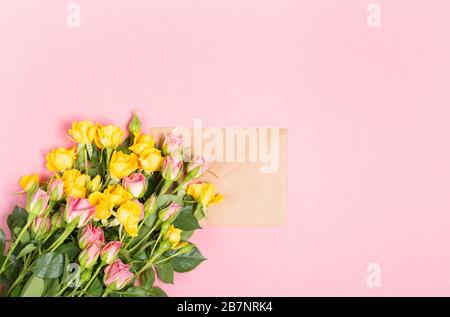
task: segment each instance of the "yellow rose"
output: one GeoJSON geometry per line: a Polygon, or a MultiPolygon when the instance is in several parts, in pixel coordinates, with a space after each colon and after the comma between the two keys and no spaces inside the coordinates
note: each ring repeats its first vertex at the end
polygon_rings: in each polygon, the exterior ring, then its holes
{"type": "Polygon", "coordinates": [[[121,144],[123,139],[124,133],[119,127],[111,125],[105,126],[98,126],[96,130],[95,138],[95,142],[98,148],[106,148],[115,149],[121,144]]]}
{"type": "Polygon", "coordinates": [[[90,177],[88,175],[82,174],[79,170],[73,169],[72,170],[68,170],[63,173],[62,177],[64,184],[64,193],[66,197],[71,196],[75,198],[82,198],[86,197],[87,187],[90,181],[90,177]]]}
{"type": "Polygon", "coordinates": [[[125,230],[129,235],[133,237],[137,236],[138,232],[138,223],[140,219],[142,211],[142,207],[137,203],[133,201],[128,201],[121,205],[117,211],[116,216],[119,222],[119,223],[123,225],[125,230]]]}
{"type": "Polygon", "coordinates": [[[120,151],[115,151],[112,155],[109,166],[111,177],[114,179],[120,179],[124,177],[129,175],[138,168],[138,159],[136,155],[132,153],[128,155],[120,151]]]}
{"type": "Polygon", "coordinates": [[[84,144],[92,143],[94,140],[97,128],[95,124],[90,121],[86,120],[78,122],[73,122],[72,125],[72,129],[69,129],[69,133],[73,138],[76,142],[84,144]]]}
{"type": "Polygon", "coordinates": [[[135,154],[140,155],[145,151],[154,148],[154,139],[151,135],[143,134],[137,134],[134,140],[134,141],[133,145],[128,148],[135,153],[135,154]]]}
{"type": "Polygon", "coordinates": [[[28,191],[37,188],[35,187],[39,185],[39,178],[38,174],[35,174],[31,175],[26,175],[21,178],[19,182],[19,184],[24,191],[28,191]]]}
{"type": "Polygon", "coordinates": [[[92,193],[100,190],[102,184],[102,180],[100,175],[97,175],[89,182],[88,186],[89,192],[91,192],[92,193]]]}
{"type": "Polygon", "coordinates": [[[96,207],[96,211],[95,216],[98,219],[105,220],[109,218],[114,205],[111,200],[111,198],[109,195],[99,192],[95,192],[91,194],[90,194],[88,199],[90,204],[96,207]]]}
{"type": "Polygon", "coordinates": [[[161,170],[163,162],[163,158],[161,154],[161,151],[155,148],[151,148],[144,151],[144,152],[139,155],[139,166],[147,172],[150,173],[152,172],[161,170]]]}
{"type": "Polygon", "coordinates": [[[112,203],[113,203],[114,207],[117,207],[123,204],[128,201],[132,198],[132,195],[120,185],[118,184],[116,185],[111,185],[106,189],[104,191],[105,194],[109,195],[110,198],[112,203]]]}
{"type": "Polygon", "coordinates": [[[47,162],[46,165],[49,170],[54,172],[63,171],[72,168],[75,160],[75,151],[76,151],[75,147],[68,149],[60,147],[62,148],[55,149],[47,154],[45,158],[47,162]]]}
{"type": "Polygon", "coordinates": [[[172,249],[173,248],[177,248],[178,244],[180,243],[182,230],[174,227],[174,225],[171,225],[164,235],[163,238],[168,241],[172,249]]]}
{"type": "Polygon", "coordinates": [[[205,207],[211,206],[211,205],[219,203],[223,200],[223,195],[216,195],[216,191],[215,186],[211,183],[200,183],[198,184],[190,184],[187,190],[187,194],[191,196],[198,202],[205,207]]]}

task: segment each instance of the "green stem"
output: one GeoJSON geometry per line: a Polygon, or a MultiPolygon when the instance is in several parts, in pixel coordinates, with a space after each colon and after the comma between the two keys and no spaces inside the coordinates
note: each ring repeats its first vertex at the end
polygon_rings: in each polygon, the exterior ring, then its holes
{"type": "Polygon", "coordinates": [[[20,274],[14,282],[10,287],[7,293],[8,296],[12,293],[13,289],[20,284],[28,272],[27,271],[28,269],[31,256],[31,254],[30,254],[26,256],[26,259],[24,265],[20,274]]]}
{"type": "Polygon", "coordinates": [[[53,230],[49,232],[46,238],[44,238],[44,240],[42,242],[43,245],[56,231],[57,230],[53,230]]]}
{"type": "Polygon", "coordinates": [[[171,181],[165,180],[162,186],[162,187],[159,192],[159,195],[163,195],[164,194],[169,190],[173,183],[173,181],[171,181]]]}
{"type": "Polygon", "coordinates": [[[138,275],[139,275],[151,267],[156,260],[157,258],[158,260],[159,256],[159,255],[152,258],[150,258],[150,259],[141,269],[137,274],[138,275]]]}
{"type": "Polygon", "coordinates": [[[158,244],[161,238],[162,237],[161,232],[160,232],[156,241],[151,251],[150,256],[150,258],[153,254],[156,248],[156,247],[158,244]]]}
{"type": "Polygon", "coordinates": [[[85,286],[81,291],[81,294],[78,296],[80,296],[86,292],[89,287],[95,279],[101,270],[104,264],[102,262],[98,267],[97,269],[91,278],[85,286]]]}
{"type": "Polygon", "coordinates": [[[82,268],[81,268],[79,272],[73,275],[73,277],[68,281],[67,282],[65,286],[54,296],[57,297],[61,296],[64,292],[77,277],[81,274],[82,268]]]}
{"type": "Polygon", "coordinates": [[[52,245],[49,250],[50,252],[54,252],[65,240],[72,232],[76,227],[76,222],[73,222],[68,225],[63,233],[52,245]]]}
{"type": "Polygon", "coordinates": [[[178,252],[174,254],[173,255],[166,258],[162,260],[155,263],[155,265],[157,265],[165,262],[177,256],[177,254],[178,256],[180,252],[178,252]]]}
{"type": "MultiPolygon", "coordinates": [[[[149,232],[135,245],[129,250],[130,253],[134,251],[135,249],[136,248],[149,238],[151,234],[161,222],[159,219],[158,220],[149,232]]],[[[131,240],[130,241],[131,243],[131,240]]],[[[128,247],[128,244],[127,245],[128,247]]]]}
{"type": "Polygon", "coordinates": [[[107,297],[111,291],[112,290],[108,288],[107,287],[101,297],[107,297]]]}
{"type": "Polygon", "coordinates": [[[25,233],[26,232],[33,221],[34,219],[34,217],[30,217],[27,222],[25,226],[24,226],[14,242],[11,246],[1,268],[0,269],[0,275],[4,271],[10,258],[18,244],[23,237],[25,233]]]}
{"type": "Polygon", "coordinates": [[[161,187],[165,181],[164,177],[163,179],[162,177],[161,180],[160,180],[155,188],[154,192],[160,192],[158,191],[162,188],[161,187]]]}
{"type": "Polygon", "coordinates": [[[107,148],[106,151],[106,169],[109,170],[110,162],[113,149],[109,148],[107,148]]]}
{"type": "Polygon", "coordinates": [[[86,146],[86,144],[83,148],[85,163],[85,171],[88,176],[89,174],[89,170],[88,159],[88,155],[86,146]]]}

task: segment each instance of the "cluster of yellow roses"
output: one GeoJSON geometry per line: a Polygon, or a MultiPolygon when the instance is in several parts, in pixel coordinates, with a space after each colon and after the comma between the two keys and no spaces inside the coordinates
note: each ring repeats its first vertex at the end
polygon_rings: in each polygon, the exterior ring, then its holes
{"type": "MultiPolygon", "coordinates": [[[[89,121],[85,120],[80,122],[74,122],[68,132],[78,146],[91,146],[96,145],[98,149],[106,152],[108,172],[108,176],[113,181],[111,185],[108,179],[104,185],[100,175],[96,175],[92,180],[88,174],[83,174],[74,167],[77,156],[77,147],[69,148],[57,148],[46,155],[46,165],[49,170],[55,172],[57,177],[63,180],[65,197],[87,198],[90,204],[96,207],[95,219],[107,221],[113,213],[116,217],[119,223],[123,225],[127,233],[132,236],[137,236],[138,224],[142,210],[141,204],[118,181],[128,176],[138,169],[148,174],[161,170],[164,160],[161,150],[155,148],[155,142],[151,135],[141,133],[140,128],[133,133],[133,143],[128,148],[130,154],[117,150],[124,140],[124,133],[119,127],[111,125],[102,126],[89,121]],[[117,209],[116,214],[113,209],[117,209]]],[[[187,188],[187,192],[205,208],[224,199],[221,195],[216,195],[215,185],[208,183],[192,183],[187,188]]]]}
{"type": "MultiPolygon", "coordinates": [[[[117,208],[117,218],[131,236],[137,235],[137,225],[141,212],[141,206],[132,200],[134,197],[119,184],[107,186],[101,193],[102,180],[99,174],[91,180],[89,175],[83,174],[77,169],[72,169],[76,159],[76,146],[70,149],[59,148],[52,151],[46,155],[46,166],[50,171],[61,172],[64,183],[64,193],[66,197],[84,198],[88,195],[89,202],[96,207],[95,217],[99,220],[106,220],[111,216],[113,208],[117,208]]],[[[154,147],[154,140],[152,136],[138,132],[134,136],[134,144],[128,148],[133,152],[129,154],[119,151],[115,151],[123,141],[124,133],[119,127],[111,125],[101,126],[86,120],[73,123],[69,133],[78,144],[94,144],[100,149],[104,149],[112,153],[109,162],[109,172],[112,180],[119,180],[129,175],[139,168],[148,173],[160,171],[163,161],[162,152],[154,147]]]]}
{"type": "MultiPolygon", "coordinates": [[[[163,159],[161,151],[154,147],[154,140],[152,136],[147,134],[141,134],[139,131],[135,136],[133,145],[129,149],[134,153],[126,154],[120,151],[114,151],[110,161],[110,170],[112,179],[120,179],[128,175],[138,168],[140,168],[149,173],[160,170],[162,165],[163,159]]],[[[124,137],[124,133],[119,127],[111,125],[101,126],[86,120],[79,122],[74,122],[69,133],[78,144],[90,144],[94,142],[99,149],[115,150],[122,142],[124,137]]],[[[76,146],[70,149],[62,148],[56,149],[47,154],[46,158],[47,162],[46,166],[51,171],[58,172],[70,169],[73,165],[76,158],[76,146]]]]}

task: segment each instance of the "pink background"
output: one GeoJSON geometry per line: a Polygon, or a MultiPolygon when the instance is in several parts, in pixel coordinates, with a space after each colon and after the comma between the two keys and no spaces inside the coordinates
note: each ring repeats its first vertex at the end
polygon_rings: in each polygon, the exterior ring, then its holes
{"type": "Polygon", "coordinates": [[[1,0],[0,5],[0,96],[2,148],[0,159],[1,227],[16,200],[17,180],[23,174],[44,170],[43,154],[57,145],[70,145],[63,133],[73,119],[87,118],[124,125],[133,109],[138,109],[147,126],[191,125],[194,118],[202,118],[208,126],[281,126],[289,129],[289,156],[288,225],[284,227],[209,227],[196,234],[195,239],[208,260],[192,273],[176,276],[175,286],[164,286],[169,295],[450,295],[450,181],[449,117],[450,113],[450,2],[446,0],[415,0],[377,1],[382,7],[382,29],[367,28],[366,5],[371,1],[353,0],[276,1],[258,0],[211,0],[131,1],[81,0],[81,28],[67,28],[66,21],[68,0],[43,1],[1,0]],[[382,271],[382,288],[368,288],[366,284],[366,265],[372,261],[380,264],[382,271]]]}

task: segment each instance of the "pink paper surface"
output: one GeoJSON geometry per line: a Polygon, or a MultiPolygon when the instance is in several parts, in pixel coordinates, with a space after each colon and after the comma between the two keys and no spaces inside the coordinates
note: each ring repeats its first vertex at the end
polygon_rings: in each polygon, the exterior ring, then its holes
{"type": "Polygon", "coordinates": [[[366,23],[368,1],[355,0],[327,1],[209,0],[134,1],[78,0],[81,10],[81,28],[69,28],[66,24],[68,1],[48,1],[2,0],[0,4],[0,95],[2,150],[0,157],[0,226],[6,229],[6,217],[16,202],[17,181],[21,175],[38,171],[45,173],[43,154],[57,146],[71,144],[64,135],[72,120],[84,119],[125,125],[132,111],[138,109],[145,126],[190,126],[195,118],[201,118],[206,126],[279,126],[289,129],[288,225],[284,227],[208,227],[197,233],[194,239],[208,260],[191,273],[175,275],[175,286],[163,286],[169,295],[189,296],[328,295],[450,295],[450,123],[450,2],[446,0],[380,0],[382,28],[369,28],[366,23]],[[372,262],[380,264],[382,284],[379,288],[368,288],[366,266],[372,262]]]}

